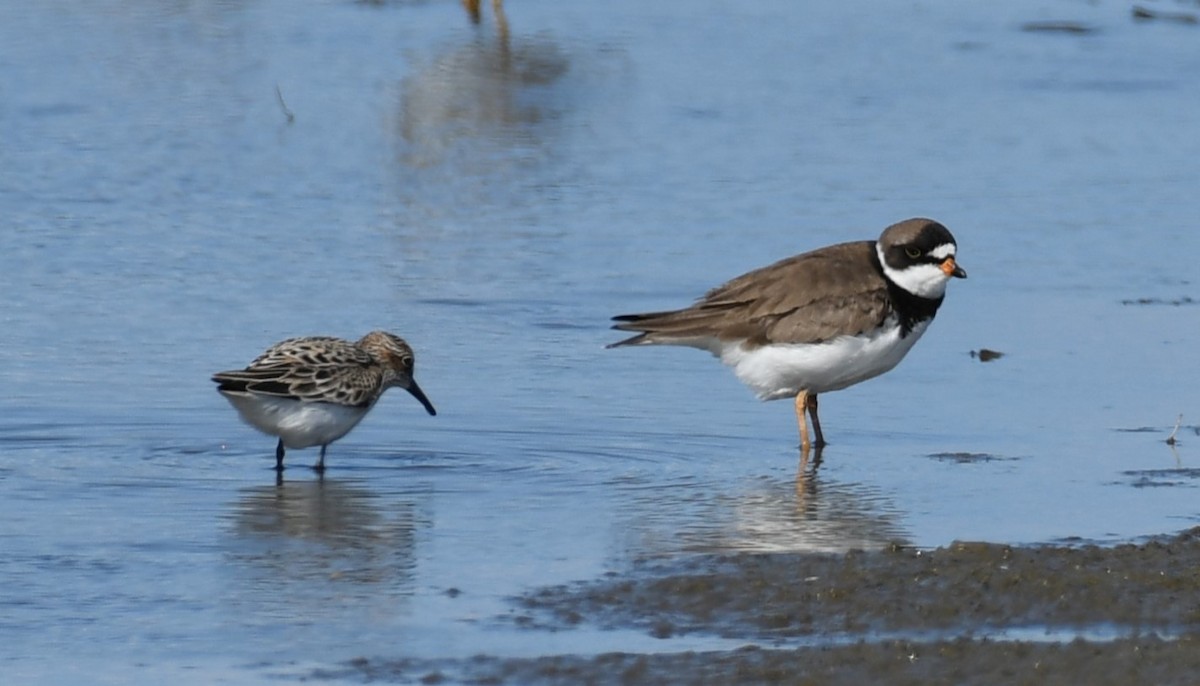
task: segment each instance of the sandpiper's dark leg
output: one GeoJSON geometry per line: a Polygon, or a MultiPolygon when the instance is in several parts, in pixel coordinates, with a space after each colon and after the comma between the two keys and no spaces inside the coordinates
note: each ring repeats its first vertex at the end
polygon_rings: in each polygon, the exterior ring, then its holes
{"type": "Polygon", "coordinates": [[[325,469],[324,460],[327,446],[322,444],[321,448],[318,461],[316,465],[312,468],[319,473],[323,473],[325,469]]]}
{"type": "Polygon", "coordinates": [[[276,465],[275,469],[280,472],[284,470],[283,461],[285,453],[285,448],[282,439],[280,439],[277,445],[276,452],[276,465]]]}
{"type": "Polygon", "coordinates": [[[812,420],[813,428],[815,435],[814,447],[820,448],[826,445],[820,425],[818,415],[818,405],[817,394],[814,393],[807,396],[807,408],[812,420]]]}

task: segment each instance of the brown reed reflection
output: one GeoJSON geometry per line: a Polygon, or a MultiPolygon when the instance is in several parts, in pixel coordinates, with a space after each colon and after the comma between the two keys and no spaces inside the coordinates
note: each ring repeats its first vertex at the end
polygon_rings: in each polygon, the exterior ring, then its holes
{"type": "MultiPolygon", "coordinates": [[[[450,48],[426,63],[417,63],[402,82],[398,126],[402,147],[399,159],[402,166],[420,170],[450,164],[457,174],[500,173],[528,155],[509,156],[513,150],[526,151],[541,146],[548,123],[557,120],[562,112],[552,87],[568,70],[569,59],[548,36],[514,38],[500,2],[494,2],[494,26],[480,26],[468,43],[450,48]]],[[[473,4],[464,2],[470,14],[473,4]]]]}

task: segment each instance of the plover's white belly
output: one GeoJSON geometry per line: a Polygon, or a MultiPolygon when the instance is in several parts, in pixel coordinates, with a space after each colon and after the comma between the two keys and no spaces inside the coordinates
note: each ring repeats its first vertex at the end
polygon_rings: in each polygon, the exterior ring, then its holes
{"type": "Polygon", "coordinates": [[[900,362],[927,328],[929,321],[919,322],[908,335],[901,339],[899,326],[889,319],[885,326],[873,334],[855,337],[842,336],[820,344],[775,344],[748,350],[739,343],[730,343],[714,351],[724,363],[732,367],[737,377],[756,392],[761,399],[770,400],[793,397],[802,390],[817,393],[839,390],[889,371],[900,362]]]}
{"type": "Polygon", "coordinates": [[[222,392],[237,410],[242,419],[264,433],[281,438],[285,447],[299,449],[328,444],[341,438],[358,424],[370,408],[352,407],[328,403],[304,402],[291,399],[245,393],[222,392]]]}

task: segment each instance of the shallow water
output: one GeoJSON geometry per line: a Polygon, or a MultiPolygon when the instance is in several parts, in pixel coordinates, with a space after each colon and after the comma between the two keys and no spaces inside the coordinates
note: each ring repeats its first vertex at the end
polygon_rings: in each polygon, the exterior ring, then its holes
{"type": "Polygon", "coordinates": [[[530,588],[599,576],[639,558],[729,550],[830,550],[977,539],[1019,543],[1074,538],[1109,542],[1181,529],[1196,522],[1196,294],[1194,181],[1200,166],[1200,65],[1195,26],[1130,19],[1127,6],[1075,3],[882,8],[870,3],[511,3],[505,32],[490,13],[474,28],[456,2],[81,3],[68,1],[0,6],[0,202],[4,302],[0,309],[0,671],[32,683],[160,681],[244,683],[369,654],[432,658],[720,647],[717,638],[650,640],[636,632],[543,633],[513,629],[510,597],[530,588]],[[603,350],[611,314],[680,306],[720,281],[783,256],[836,241],[874,237],[884,225],[915,214],[935,217],[955,231],[970,279],[954,283],[936,323],[895,372],[821,400],[829,446],[816,477],[798,483],[795,421],[789,403],[760,404],[717,362],[691,349],[603,350]],[[275,484],[272,440],[244,426],[207,381],[211,372],[244,364],[271,342],[300,333],[356,337],[375,327],[399,332],[417,349],[417,378],[440,412],[432,419],[405,393],[390,393],[355,432],[330,448],[323,483],[306,470],[316,451],[291,452],[283,483],[275,484]],[[1097,28],[1090,34],[1021,31],[1022,23],[1066,19],[1097,28]],[[985,346],[1006,355],[986,364],[968,354],[985,346]],[[1182,413],[1178,446],[1163,442],[1182,413]]]}

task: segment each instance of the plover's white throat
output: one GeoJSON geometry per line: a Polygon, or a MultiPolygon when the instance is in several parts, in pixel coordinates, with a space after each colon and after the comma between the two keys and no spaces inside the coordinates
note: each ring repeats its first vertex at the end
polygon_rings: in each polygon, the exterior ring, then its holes
{"type": "Polygon", "coordinates": [[[279,438],[276,450],[276,470],[282,470],[285,449],[322,446],[315,470],[323,472],[325,452],[328,445],[344,436],[360,422],[389,387],[400,387],[410,392],[432,416],[437,412],[413,378],[414,356],[412,349],[402,338],[386,332],[375,331],[354,342],[331,337],[310,337],[289,339],[273,345],[244,369],[219,372],[212,377],[220,392],[235,408],[244,421],[265,433],[279,438]]]}
{"type": "Polygon", "coordinates": [[[709,351],[733,368],[734,373],[763,400],[794,398],[803,449],[825,444],[817,413],[817,394],[842,389],[893,369],[926,330],[942,302],[949,278],[966,278],[966,272],[956,264],[956,241],[946,228],[933,220],[918,218],[897,223],[884,230],[879,239],[838,244],[797,255],[743,275],[713,289],[691,307],[679,310],[617,316],[615,329],[640,333],[607,347],[662,344],[691,346],[709,351]],[[810,444],[805,411],[811,416],[815,438],[810,444]]]}

